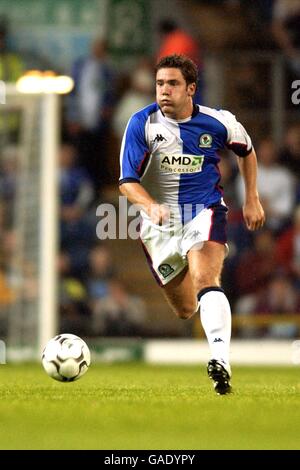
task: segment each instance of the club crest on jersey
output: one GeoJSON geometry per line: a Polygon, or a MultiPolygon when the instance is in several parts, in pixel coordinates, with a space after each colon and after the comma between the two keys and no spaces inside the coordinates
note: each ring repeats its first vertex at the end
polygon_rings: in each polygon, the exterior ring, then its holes
{"type": "Polygon", "coordinates": [[[212,136],[209,134],[205,133],[200,136],[199,145],[199,147],[206,148],[210,148],[212,145],[212,136]]]}
{"type": "Polygon", "coordinates": [[[199,155],[201,156],[196,155],[180,154],[160,154],[160,170],[170,173],[196,173],[202,171],[202,167],[204,159],[204,155],[199,155]]]}
{"type": "Polygon", "coordinates": [[[170,265],[165,263],[166,264],[161,264],[158,268],[159,271],[163,277],[163,278],[167,278],[168,276],[174,272],[174,270],[170,265]]]}

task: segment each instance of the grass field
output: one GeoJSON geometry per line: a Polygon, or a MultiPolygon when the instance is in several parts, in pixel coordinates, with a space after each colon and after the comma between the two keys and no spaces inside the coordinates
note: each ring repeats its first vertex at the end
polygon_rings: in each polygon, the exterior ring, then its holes
{"type": "Polygon", "coordinates": [[[0,365],[0,449],[142,449],[146,450],[205,449],[300,449],[300,368],[234,368],[234,394],[227,396],[216,396],[206,375],[204,366],[170,367],[137,364],[93,365],[84,377],[77,382],[69,383],[60,383],[48,378],[39,365],[0,365]]]}

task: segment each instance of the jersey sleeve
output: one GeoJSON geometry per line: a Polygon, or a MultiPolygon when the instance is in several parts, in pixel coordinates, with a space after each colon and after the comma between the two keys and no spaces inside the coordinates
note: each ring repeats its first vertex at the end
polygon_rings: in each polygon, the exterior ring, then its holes
{"type": "Polygon", "coordinates": [[[228,111],[222,110],[220,111],[225,119],[226,126],[227,130],[227,140],[225,146],[231,150],[240,157],[245,157],[251,152],[252,148],[252,142],[250,137],[245,129],[241,123],[237,121],[235,116],[228,111]]]}
{"type": "Polygon", "coordinates": [[[150,154],[145,135],[145,120],[134,115],[133,115],[129,121],[123,137],[120,155],[120,175],[119,184],[122,184],[126,182],[139,182],[143,174],[148,162],[150,154]]]}

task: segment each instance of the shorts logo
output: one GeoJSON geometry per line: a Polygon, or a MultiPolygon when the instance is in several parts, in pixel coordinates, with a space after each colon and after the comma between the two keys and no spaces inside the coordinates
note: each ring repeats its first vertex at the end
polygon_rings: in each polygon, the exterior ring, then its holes
{"type": "Polygon", "coordinates": [[[198,155],[178,154],[160,154],[160,170],[170,173],[196,173],[202,171],[202,167],[204,159],[204,155],[196,156],[198,155]]]}
{"type": "Polygon", "coordinates": [[[205,133],[200,136],[199,147],[206,148],[210,148],[212,145],[212,136],[209,134],[205,133]]]}
{"type": "Polygon", "coordinates": [[[159,271],[163,277],[163,278],[167,278],[170,274],[174,272],[174,269],[168,264],[161,264],[158,268],[159,271]]]}

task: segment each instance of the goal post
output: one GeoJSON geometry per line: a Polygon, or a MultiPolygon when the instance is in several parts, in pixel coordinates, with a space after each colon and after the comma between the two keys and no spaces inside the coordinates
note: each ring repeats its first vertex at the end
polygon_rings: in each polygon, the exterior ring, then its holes
{"type": "Polygon", "coordinates": [[[1,236],[4,241],[0,249],[2,263],[0,275],[9,294],[8,299],[0,298],[0,305],[2,326],[0,330],[7,347],[7,355],[9,359],[30,359],[37,358],[46,342],[57,333],[57,278],[56,265],[58,241],[58,166],[57,161],[59,138],[59,124],[60,118],[59,103],[60,97],[55,93],[23,93],[17,90],[16,85],[6,85],[4,103],[0,105],[0,205],[5,212],[1,236]],[[13,187],[10,200],[4,189],[9,180],[13,187]]]}
{"type": "Polygon", "coordinates": [[[58,103],[59,97],[55,94],[42,94],[41,113],[42,117],[41,126],[41,134],[42,138],[40,144],[41,166],[40,187],[40,205],[41,209],[40,222],[40,289],[38,319],[38,348],[41,352],[48,340],[56,334],[58,325],[57,317],[58,313],[57,296],[57,245],[58,223],[58,166],[57,162],[58,148],[59,108],[58,103]]]}

